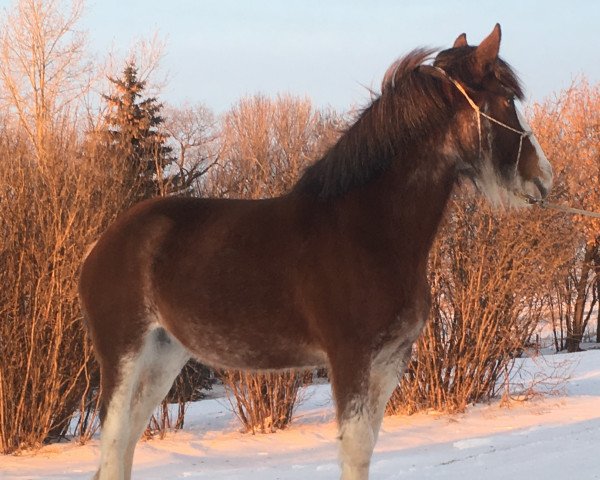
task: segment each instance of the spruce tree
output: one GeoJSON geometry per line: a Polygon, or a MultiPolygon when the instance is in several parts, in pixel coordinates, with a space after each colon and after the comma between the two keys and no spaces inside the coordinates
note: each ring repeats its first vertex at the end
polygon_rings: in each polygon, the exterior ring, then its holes
{"type": "Polygon", "coordinates": [[[171,154],[172,149],[166,144],[167,136],[160,130],[164,118],[160,115],[163,105],[154,97],[143,98],[143,93],[146,87],[146,82],[139,79],[137,66],[131,61],[124,69],[121,78],[108,77],[114,89],[112,95],[102,95],[109,107],[109,112],[106,117],[108,145],[124,160],[124,173],[132,183],[132,187],[139,188],[139,197],[145,198],[164,193],[165,168],[175,160],[171,154]]]}

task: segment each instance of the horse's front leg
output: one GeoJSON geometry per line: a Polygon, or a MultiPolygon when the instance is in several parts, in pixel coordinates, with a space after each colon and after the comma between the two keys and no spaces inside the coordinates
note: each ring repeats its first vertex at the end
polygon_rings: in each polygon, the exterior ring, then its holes
{"type": "Polygon", "coordinates": [[[373,429],[373,419],[369,402],[369,375],[371,364],[370,358],[358,358],[354,349],[348,349],[348,352],[337,353],[334,358],[330,358],[330,373],[332,377],[332,386],[339,429],[341,473],[341,480],[368,480],[369,466],[376,438],[373,429]]]}
{"type": "Polygon", "coordinates": [[[398,384],[410,360],[412,351],[412,344],[407,343],[390,354],[384,350],[377,355],[372,363],[370,371],[369,404],[371,419],[371,424],[375,441],[377,441],[385,410],[388,401],[398,384]]]}
{"type": "Polygon", "coordinates": [[[399,378],[404,370],[410,357],[412,344],[406,343],[402,347],[383,350],[376,354],[371,354],[362,358],[356,353],[361,350],[348,348],[348,353],[338,353],[335,359],[330,359],[333,391],[336,404],[339,431],[342,480],[368,480],[370,462],[384,414],[387,401],[398,384],[399,378]]]}

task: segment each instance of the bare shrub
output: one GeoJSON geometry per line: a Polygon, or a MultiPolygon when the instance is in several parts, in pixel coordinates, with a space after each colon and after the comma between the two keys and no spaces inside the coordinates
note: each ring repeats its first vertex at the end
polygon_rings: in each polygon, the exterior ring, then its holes
{"type": "MultiPolygon", "coordinates": [[[[600,84],[590,85],[583,77],[567,89],[533,108],[532,124],[545,151],[552,160],[556,178],[556,186],[552,193],[551,201],[594,211],[600,211],[600,192],[598,188],[600,177],[600,84]]],[[[552,290],[552,314],[555,336],[555,346],[557,350],[578,351],[584,334],[594,310],[600,291],[600,220],[583,216],[573,216],[563,220],[570,222],[573,233],[570,243],[563,246],[571,252],[569,267],[562,276],[556,277],[552,290]]],[[[600,338],[600,322],[597,321],[597,337],[600,338]]]]}
{"type": "Polygon", "coordinates": [[[302,385],[303,373],[294,371],[279,373],[251,373],[231,371],[225,371],[221,377],[228,393],[228,397],[233,411],[242,424],[245,432],[258,433],[272,433],[279,429],[284,429],[291,421],[299,390],[302,385]]]}
{"type": "Polygon", "coordinates": [[[46,2],[20,0],[3,14],[0,41],[0,100],[7,117],[3,119],[0,142],[0,280],[4,287],[0,293],[0,444],[0,451],[7,452],[38,445],[47,439],[61,437],[67,430],[73,413],[87,394],[93,395],[94,367],[89,346],[84,338],[75,287],[79,263],[92,237],[111,215],[106,203],[95,195],[108,182],[101,180],[102,170],[92,168],[82,151],[74,122],[83,97],[88,91],[89,64],[84,56],[85,36],[76,29],[82,10],[82,1],[46,2]]]}
{"type": "Polygon", "coordinates": [[[509,406],[513,403],[527,401],[534,398],[548,396],[565,394],[568,380],[576,363],[572,358],[549,357],[539,355],[513,363],[513,368],[506,370],[501,381],[503,388],[501,406],[509,406]],[[531,368],[531,364],[535,364],[535,368],[531,368]]]}
{"type": "MultiPolygon", "coordinates": [[[[87,250],[116,216],[140,197],[141,182],[132,181],[131,166],[102,140],[101,131],[108,126],[89,109],[87,121],[96,125],[88,135],[82,122],[83,103],[90,91],[91,65],[85,57],[85,36],[76,29],[84,5],[79,1],[49,2],[21,0],[3,17],[3,33],[0,37],[0,74],[2,107],[15,121],[0,120],[0,280],[5,287],[0,294],[0,452],[12,452],[72,433],[84,441],[97,429],[98,374],[79,309],[76,289],[79,265],[87,250]]],[[[231,113],[221,149],[225,159],[208,182],[198,182],[216,158],[213,150],[207,151],[201,143],[211,140],[204,130],[195,130],[199,118],[212,128],[211,116],[203,111],[194,111],[191,120],[180,111],[180,124],[170,124],[181,155],[168,180],[174,185],[162,184],[161,192],[209,191],[224,196],[262,196],[279,194],[289,186],[317,149],[330,122],[312,109],[308,101],[282,97],[265,109],[267,122],[259,125],[259,129],[249,133],[251,111],[261,116],[258,100],[231,113]],[[261,129],[266,129],[271,142],[266,158],[257,154],[261,129]]],[[[194,396],[189,387],[195,380],[178,377],[170,399],[180,403],[176,420],[165,418],[166,405],[149,427],[162,434],[169,425],[182,426],[186,400],[194,396]]]]}
{"type": "Polygon", "coordinates": [[[310,100],[284,96],[280,96],[273,99],[259,95],[242,99],[224,116],[220,133],[221,148],[218,165],[211,170],[206,193],[211,196],[238,198],[266,198],[279,195],[290,189],[306,166],[314,161],[324,148],[336,138],[336,129],[342,122],[334,112],[321,113],[312,107],[310,100]]]}
{"type": "MultiPolygon", "coordinates": [[[[44,162],[28,146],[11,144],[12,140],[6,140],[0,146],[0,226],[0,282],[8,287],[0,291],[0,386],[0,449],[5,452],[38,445],[50,438],[60,437],[66,433],[73,413],[88,401],[93,403],[97,375],[90,347],[85,338],[77,294],[78,267],[90,244],[124,206],[127,196],[116,178],[105,175],[112,170],[103,158],[86,156],[80,151],[63,149],[67,141],[46,142],[44,162]],[[62,146],[54,151],[55,144],[62,146]]],[[[10,132],[19,139],[19,129],[10,132]]],[[[71,144],[78,145],[74,137],[71,144]]]]}
{"type": "Polygon", "coordinates": [[[458,198],[438,238],[431,259],[432,308],[430,321],[417,344],[406,374],[388,404],[387,413],[410,413],[429,408],[448,412],[462,411],[468,404],[489,398],[496,393],[502,375],[508,371],[514,358],[520,355],[543,314],[549,284],[555,272],[563,267],[567,259],[561,251],[562,241],[568,237],[557,217],[554,231],[548,232],[545,226],[549,219],[545,212],[508,212],[500,215],[481,203],[458,198]]]}
{"type": "MultiPolygon", "coordinates": [[[[501,378],[510,376],[513,357],[520,354],[538,321],[543,316],[552,320],[556,348],[576,351],[598,300],[600,263],[598,221],[584,217],[573,217],[550,211],[536,211],[524,216],[504,215],[496,219],[484,208],[459,200],[442,231],[432,256],[431,273],[433,304],[431,319],[415,350],[410,366],[388,407],[388,412],[411,412],[427,408],[449,411],[462,410],[467,404],[495,395],[501,378]]],[[[535,105],[529,115],[536,135],[555,169],[555,186],[548,201],[594,210],[600,209],[597,185],[600,172],[599,138],[600,90],[583,80],[540,105],[535,105]]]]}
{"type": "Polygon", "coordinates": [[[204,390],[208,390],[212,389],[213,381],[213,371],[193,359],[189,360],[175,380],[170,390],[156,411],[151,417],[144,433],[144,438],[151,438],[157,436],[161,439],[165,437],[167,432],[172,429],[183,429],[185,422],[185,418],[186,408],[188,403],[203,398],[204,394],[204,390]],[[176,417],[170,404],[176,404],[177,408],[176,417]]]}

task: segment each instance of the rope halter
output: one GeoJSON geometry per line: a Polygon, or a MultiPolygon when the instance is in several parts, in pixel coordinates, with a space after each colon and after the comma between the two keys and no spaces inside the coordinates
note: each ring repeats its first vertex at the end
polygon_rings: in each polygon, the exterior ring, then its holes
{"type": "Polygon", "coordinates": [[[515,172],[517,169],[519,164],[523,143],[523,139],[532,135],[532,131],[526,130],[518,130],[500,121],[481,111],[480,107],[478,106],[468,94],[462,84],[447,74],[446,71],[439,67],[433,65],[433,68],[438,71],[453,84],[466,99],[470,106],[474,109],[476,117],[479,142],[479,157],[481,158],[483,154],[482,141],[482,137],[481,116],[492,122],[519,135],[519,145],[516,163],[515,166],[515,172]]]}

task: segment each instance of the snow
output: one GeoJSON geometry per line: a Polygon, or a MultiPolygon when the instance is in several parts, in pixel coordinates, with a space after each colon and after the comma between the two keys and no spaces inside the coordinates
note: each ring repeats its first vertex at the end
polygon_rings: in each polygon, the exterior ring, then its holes
{"type": "MultiPolygon", "coordinates": [[[[570,373],[562,385],[550,384],[550,388],[560,393],[512,403],[509,407],[501,406],[499,401],[472,407],[464,414],[448,416],[432,412],[408,416],[393,416],[385,419],[371,466],[371,480],[412,480],[421,479],[467,480],[519,478],[560,479],[600,479],[600,471],[594,461],[600,444],[600,350],[574,354],[554,355],[523,360],[521,372],[542,380],[555,371],[561,376],[570,373]]],[[[299,406],[295,421],[289,429],[270,435],[242,435],[226,399],[203,400],[192,405],[187,413],[185,429],[164,439],[140,442],[136,450],[133,479],[294,480],[329,480],[339,478],[337,459],[336,429],[329,385],[319,385],[307,389],[303,403],[299,406]]],[[[89,479],[93,475],[99,455],[99,443],[96,439],[84,446],[65,444],[49,445],[36,452],[0,457],[0,480],[46,479],[62,480],[89,479]]]]}

